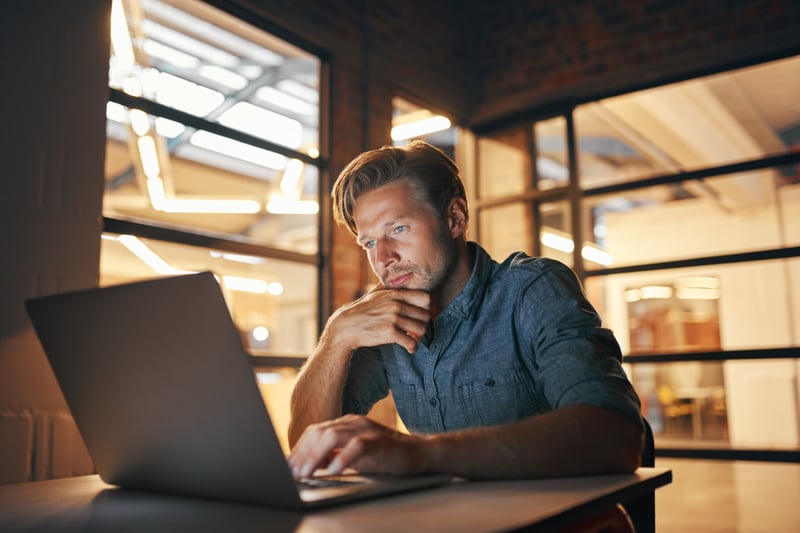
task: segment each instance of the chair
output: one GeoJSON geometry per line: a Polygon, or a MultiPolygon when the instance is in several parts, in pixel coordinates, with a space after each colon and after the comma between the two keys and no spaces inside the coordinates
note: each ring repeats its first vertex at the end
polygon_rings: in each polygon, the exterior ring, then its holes
{"type": "MultiPolygon", "coordinates": [[[[655,494],[651,493],[637,498],[622,505],[630,518],[637,533],[655,533],[655,494]]],[[[641,464],[642,467],[651,467],[655,466],[655,450],[654,439],[652,429],[648,421],[642,416],[644,428],[644,438],[642,451],[641,464]]]]}
{"type": "MultiPolygon", "coordinates": [[[[564,528],[558,530],[558,533],[655,533],[655,494],[651,493],[637,498],[624,504],[618,504],[610,509],[564,528]]],[[[655,450],[652,429],[648,421],[643,416],[644,434],[641,462],[642,467],[653,467],[655,463],[655,450]]]]}

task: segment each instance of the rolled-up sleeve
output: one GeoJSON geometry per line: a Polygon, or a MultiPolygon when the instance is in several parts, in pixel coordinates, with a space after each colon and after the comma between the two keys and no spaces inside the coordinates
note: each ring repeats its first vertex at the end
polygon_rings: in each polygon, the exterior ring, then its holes
{"type": "Polygon", "coordinates": [[[535,380],[537,389],[554,409],[575,404],[588,404],[616,411],[641,424],[639,399],[622,369],[620,348],[612,332],[602,327],[600,317],[585,297],[579,282],[573,271],[559,262],[548,261],[546,266],[534,277],[520,293],[517,309],[518,329],[529,332],[529,367],[535,380]]]}

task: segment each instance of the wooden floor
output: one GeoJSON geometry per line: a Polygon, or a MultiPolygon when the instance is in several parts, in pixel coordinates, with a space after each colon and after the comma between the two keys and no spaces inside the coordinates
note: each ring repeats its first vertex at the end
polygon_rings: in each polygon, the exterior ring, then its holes
{"type": "Polygon", "coordinates": [[[673,469],[673,483],[656,490],[656,528],[658,533],[711,533],[800,532],[800,464],[660,458],[656,458],[656,466],[673,469]]]}

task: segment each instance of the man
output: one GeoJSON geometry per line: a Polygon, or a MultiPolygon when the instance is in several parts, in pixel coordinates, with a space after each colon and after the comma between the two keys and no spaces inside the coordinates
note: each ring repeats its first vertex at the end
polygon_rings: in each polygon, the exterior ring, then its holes
{"type": "Polygon", "coordinates": [[[499,265],[476,243],[466,241],[468,206],[457,166],[439,149],[418,140],[403,148],[386,147],[361,154],[342,171],[333,188],[334,217],[355,235],[380,283],[368,294],[336,311],[329,319],[316,348],[301,371],[293,393],[289,438],[293,448],[290,461],[295,478],[307,478],[319,467],[336,474],[348,466],[360,471],[405,475],[439,471],[474,479],[561,476],[632,471],[639,466],[643,429],[638,398],[622,370],[619,347],[611,332],[600,327],[599,317],[585,298],[574,272],[557,261],[514,254],[499,265]],[[391,391],[399,414],[410,435],[378,424],[365,416],[373,404],[391,391]]]}

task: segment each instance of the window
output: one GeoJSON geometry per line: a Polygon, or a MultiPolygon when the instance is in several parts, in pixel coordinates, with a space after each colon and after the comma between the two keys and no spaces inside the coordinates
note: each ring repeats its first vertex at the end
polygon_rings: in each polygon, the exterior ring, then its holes
{"type": "Polygon", "coordinates": [[[107,108],[106,178],[103,211],[106,230],[101,245],[101,285],[157,276],[211,269],[218,277],[245,345],[253,355],[276,357],[305,357],[313,347],[317,332],[319,243],[319,203],[323,161],[319,141],[321,59],[244,21],[197,0],[113,0],[111,29],[110,98],[107,108]]]}
{"type": "Polygon", "coordinates": [[[478,239],[499,258],[515,250],[554,257],[571,265],[583,280],[587,295],[620,341],[629,374],[643,401],[643,411],[655,428],[660,450],[723,450],[733,458],[754,450],[762,456],[800,449],[798,388],[800,370],[800,117],[796,96],[800,91],[800,57],[794,57],[586,103],[499,131],[482,132],[477,141],[477,185],[471,200],[478,213],[478,239]]]}

